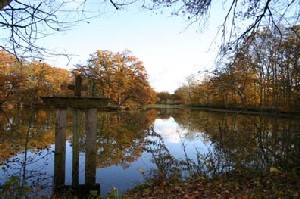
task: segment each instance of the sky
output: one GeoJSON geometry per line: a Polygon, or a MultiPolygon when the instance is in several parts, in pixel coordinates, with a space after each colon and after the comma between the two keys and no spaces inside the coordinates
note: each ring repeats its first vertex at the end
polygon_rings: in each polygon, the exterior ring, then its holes
{"type": "Polygon", "coordinates": [[[61,33],[57,33],[40,40],[38,44],[50,49],[60,52],[72,54],[70,61],[64,57],[50,57],[45,61],[54,66],[69,69],[73,69],[75,64],[85,64],[90,55],[98,50],[109,50],[115,52],[120,52],[126,49],[131,51],[133,55],[137,57],[143,62],[147,72],[150,84],[157,92],[166,91],[172,93],[186,82],[186,78],[192,74],[196,74],[200,71],[211,70],[214,66],[214,61],[218,48],[217,44],[213,42],[217,32],[217,27],[221,23],[223,18],[218,16],[219,11],[215,9],[210,15],[213,16],[204,30],[200,29],[199,24],[194,24],[189,27],[189,22],[185,21],[183,17],[170,16],[170,13],[159,13],[143,10],[137,7],[127,7],[126,9],[115,11],[111,5],[106,5],[111,7],[100,16],[78,24],[70,30],[61,33]]]}

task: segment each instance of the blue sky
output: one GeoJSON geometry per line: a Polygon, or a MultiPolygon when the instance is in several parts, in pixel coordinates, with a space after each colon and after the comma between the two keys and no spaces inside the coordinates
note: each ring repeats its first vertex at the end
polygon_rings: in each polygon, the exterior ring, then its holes
{"type": "Polygon", "coordinates": [[[217,27],[222,21],[223,17],[218,17],[218,10],[212,10],[211,16],[213,16],[204,30],[200,31],[199,25],[195,24],[189,27],[187,22],[181,17],[176,17],[163,13],[156,14],[155,12],[147,11],[131,6],[126,9],[118,11],[113,11],[112,7],[108,8],[102,16],[80,23],[71,30],[64,32],[52,35],[40,41],[40,45],[53,49],[59,52],[65,52],[72,55],[70,63],[65,57],[52,57],[45,61],[57,67],[69,69],[73,68],[75,64],[85,64],[90,54],[98,50],[110,50],[114,52],[119,52],[128,49],[143,62],[148,73],[151,86],[157,91],[167,91],[172,92],[184,83],[188,75],[195,74],[199,71],[210,69],[214,66],[214,60],[218,46],[214,44],[210,47],[217,33],[217,27]]]}

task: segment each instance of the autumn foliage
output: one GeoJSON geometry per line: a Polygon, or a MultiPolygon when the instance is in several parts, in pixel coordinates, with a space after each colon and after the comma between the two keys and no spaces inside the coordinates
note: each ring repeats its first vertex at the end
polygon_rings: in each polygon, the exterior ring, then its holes
{"type": "Polygon", "coordinates": [[[134,107],[148,104],[155,101],[156,95],[153,89],[152,89],[148,80],[148,76],[142,61],[141,61],[129,51],[124,51],[120,53],[114,53],[108,50],[100,50],[90,55],[87,66],[78,66],[79,69],[89,81],[89,96],[100,97],[98,96],[109,98],[118,106],[127,106],[134,107]]]}
{"type": "Polygon", "coordinates": [[[247,109],[271,111],[300,111],[299,101],[300,99],[300,76],[299,59],[300,41],[299,37],[300,31],[300,26],[295,26],[290,28],[270,29],[266,28],[256,32],[245,39],[243,44],[239,46],[226,56],[226,62],[223,61],[214,71],[203,79],[201,83],[198,82],[196,76],[190,76],[188,83],[180,88],[175,92],[184,99],[185,103],[200,106],[247,109]]]}
{"type": "Polygon", "coordinates": [[[15,105],[21,104],[27,105],[31,105],[36,104],[41,102],[40,96],[45,96],[66,95],[68,91],[61,86],[62,84],[66,84],[70,82],[69,72],[64,69],[53,67],[47,64],[40,61],[34,60],[31,62],[18,60],[12,55],[0,50],[0,104],[9,103],[15,105]]]}
{"type": "MultiPolygon", "coordinates": [[[[110,51],[100,51],[100,50],[90,56],[86,66],[77,66],[83,78],[82,92],[84,97],[104,97],[109,98],[112,102],[118,106],[131,107],[139,107],[152,102],[156,101],[156,94],[149,84],[147,73],[143,64],[138,58],[132,55],[128,50],[121,53],[114,53],[110,51]]],[[[30,106],[42,103],[41,96],[74,96],[73,91],[69,90],[68,85],[74,84],[74,79],[69,71],[61,68],[53,67],[46,63],[36,60],[30,62],[26,61],[19,61],[12,55],[0,50],[0,104],[8,103],[15,105],[21,104],[30,106]]]]}

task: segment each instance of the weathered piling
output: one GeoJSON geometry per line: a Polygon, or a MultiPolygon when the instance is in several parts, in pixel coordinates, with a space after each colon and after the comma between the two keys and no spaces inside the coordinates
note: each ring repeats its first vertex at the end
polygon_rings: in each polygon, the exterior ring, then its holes
{"type": "Polygon", "coordinates": [[[54,168],[54,182],[55,188],[60,187],[58,186],[63,186],[65,182],[65,164],[66,144],[66,121],[67,109],[65,108],[58,108],[56,109],[55,128],[55,147],[54,168]]]}

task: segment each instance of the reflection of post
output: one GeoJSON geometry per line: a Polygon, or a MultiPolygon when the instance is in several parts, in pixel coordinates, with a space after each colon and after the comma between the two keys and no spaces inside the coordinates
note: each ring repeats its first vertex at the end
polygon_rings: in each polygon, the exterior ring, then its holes
{"type": "Polygon", "coordinates": [[[95,183],[96,169],[96,139],[97,119],[97,109],[95,108],[91,108],[86,110],[86,152],[85,171],[85,184],[88,185],[94,185],[95,183]]]}
{"type": "Polygon", "coordinates": [[[74,109],[73,114],[73,130],[72,149],[72,185],[76,186],[79,185],[79,112],[80,114],[79,109],[74,109]]]}
{"type": "Polygon", "coordinates": [[[54,188],[56,189],[60,187],[63,187],[65,182],[65,163],[66,143],[66,117],[67,109],[65,108],[58,108],[57,110],[56,108],[55,135],[55,147],[54,168],[54,188]]]}

